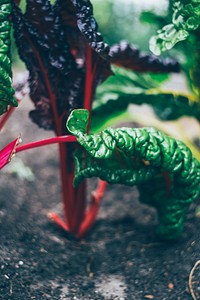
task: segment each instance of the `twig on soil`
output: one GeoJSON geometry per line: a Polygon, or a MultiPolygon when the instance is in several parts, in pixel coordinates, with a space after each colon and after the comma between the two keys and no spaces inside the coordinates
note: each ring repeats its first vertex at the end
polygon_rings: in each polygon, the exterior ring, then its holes
{"type": "Polygon", "coordinates": [[[154,247],[159,246],[162,244],[158,242],[157,242],[146,244],[141,243],[138,241],[134,240],[132,241],[127,245],[131,246],[132,246],[132,245],[141,247],[146,248],[154,247]]]}
{"type": "Polygon", "coordinates": [[[197,298],[196,298],[192,283],[192,278],[195,270],[198,266],[199,264],[200,266],[200,260],[196,261],[196,262],[191,270],[189,277],[189,288],[191,295],[194,300],[197,300],[197,298]]]}
{"type": "Polygon", "coordinates": [[[93,261],[94,260],[93,257],[90,257],[89,261],[86,266],[86,270],[89,276],[89,278],[93,278],[94,274],[92,271],[92,267],[91,269],[93,261]]]}
{"type": "Polygon", "coordinates": [[[10,283],[10,296],[11,296],[13,292],[12,281],[10,283]]]}

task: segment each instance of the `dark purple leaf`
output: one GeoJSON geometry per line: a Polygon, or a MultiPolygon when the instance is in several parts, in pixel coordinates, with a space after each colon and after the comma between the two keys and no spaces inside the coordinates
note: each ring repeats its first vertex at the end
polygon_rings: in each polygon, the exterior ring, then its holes
{"type": "Polygon", "coordinates": [[[53,65],[52,66],[66,74],[72,70],[75,66],[74,59],[66,42],[65,34],[62,25],[61,20],[54,8],[48,0],[27,0],[27,5],[26,10],[25,17],[27,21],[31,26],[36,31],[40,37],[38,41],[41,47],[46,50],[46,55],[48,54],[49,63],[53,65]]]}
{"type": "Polygon", "coordinates": [[[160,73],[177,72],[181,71],[179,65],[176,60],[169,58],[160,58],[151,54],[146,53],[141,51],[136,47],[134,45],[130,45],[127,41],[123,41],[118,44],[112,46],[109,53],[111,58],[110,60],[112,64],[129,69],[139,72],[149,72],[160,73]]]}
{"type": "Polygon", "coordinates": [[[95,85],[97,80],[98,83],[107,78],[111,74],[109,58],[108,54],[109,48],[107,44],[103,43],[103,38],[98,31],[98,26],[96,21],[93,16],[93,11],[92,4],[88,1],[57,0],[55,6],[62,19],[63,24],[67,39],[67,42],[70,47],[71,51],[76,59],[78,65],[82,66],[86,65],[86,53],[88,49],[88,45],[93,49],[92,56],[93,68],[98,60],[98,75],[96,81],[94,77],[94,81],[95,85]],[[92,33],[92,36],[87,35],[92,33]],[[84,13],[85,10],[88,13],[84,13]]]}
{"type": "Polygon", "coordinates": [[[54,128],[54,126],[51,109],[50,103],[49,99],[42,97],[41,97],[40,101],[37,102],[35,106],[37,108],[29,113],[30,117],[32,120],[34,122],[39,126],[47,130],[50,130],[54,128]]]}
{"type": "Polygon", "coordinates": [[[92,5],[89,1],[81,2],[58,0],[54,6],[47,0],[27,0],[27,5],[25,15],[15,4],[13,8],[13,21],[14,25],[16,42],[22,59],[26,64],[29,71],[30,96],[35,105],[35,110],[30,113],[32,120],[42,127],[48,129],[53,129],[60,134],[66,133],[64,130],[67,117],[71,111],[75,108],[85,107],[90,109],[96,86],[103,80],[107,78],[111,73],[109,61],[104,59],[108,52],[108,46],[103,43],[101,35],[97,31],[97,24],[93,17],[92,5]]]}
{"type": "Polygon", "coordinates": [[[54,7],[57,12],[60,16],[62,20],[63,27],[65,32],[66,41],[69,46],[72,53],[77,60],[78,64],[83,66],[84,62],[85,53],[86,41],[83,35],[78,28],[77,24],[77,20],[75,8],[71,1],[69,0],[57,0],[54,7]]]}
{"type": "Polygon", "coordinates": [[[105,43],[103,41],[102,35],[98,32],[98,25],[93,15],[93,9],[92,5],[89,0],[71,0],[75,8],[77,19],[77,24],[79,29],[85,37],[90,46],[100,55],[104,58],[108,60],[109,46],[105,43]]]}
{"type": "MultiPolygon", "coordinates": [[[[16,5],[14,6],[13,13],[13,17],[15,32],[15,36],[20,55],[22,59],[26,64],[30,74],[29,80],[30,88],[30,95],[36,107],[36,111],[30,113],[31,117],[39,126],[48,129],[53,129],[55,116],[53,116],[52,105],[56,106],[56,112],[59,116],[68,110],[70,105],[69,106],[68,98],[70,95],[74,85],[73,79],[78,75],[83,74],[77,68],[77,66],[73,56],[64,40],[64,31],[60,30],[61,35],[56,31],[59,27],[51,17],[51,20],[55,27],[55,35],[57,35],[57,43],[54,49],[53,45],[55,37],[53,33],[53,27],[50,29],[51,33],[48,38],[44,38],[45,27],[39,32],[34,20],[34,13],[33,16],[33,24],[27,19],[28,11],[24,16],[16,5]]],[[[52,17],[52,9],[48,7],[44,9],[43,5],[37,5],[38,19],[40,18],[40,10],[43,16],[44,11],[52,17]]],[[[28,12],[30,9],[30,5],[33,1],[29,1],[28,12]]]]}

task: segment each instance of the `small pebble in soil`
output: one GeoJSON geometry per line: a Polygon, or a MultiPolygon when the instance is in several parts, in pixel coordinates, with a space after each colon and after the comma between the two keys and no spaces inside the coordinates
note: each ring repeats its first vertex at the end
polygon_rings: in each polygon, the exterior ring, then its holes
{"type": "Polygon", "coordinates": [[[169,289],[173,289],[174,288],[174,284],[173,283],[169,283],[168,286],[169,289]]]}
{"type": "Polygon", "coordinates": [[[200,218],[200,206],[197,206],[197,207],[195,211],[195,216],[196,218],[200,218]]]}
{"type": "Polygon", "coordinates": [[[90,281],[83,281],[82,283],[82,287],[85,291],[86,290],[90,288],[93,288],[94,286],[94,282],[90,281]]]}
{"type": "Polygon", "coordinates": [[[48,253],[48,251],[46,249],[42,248],[40,248],[40,252],[43,253],[48,253]]]}

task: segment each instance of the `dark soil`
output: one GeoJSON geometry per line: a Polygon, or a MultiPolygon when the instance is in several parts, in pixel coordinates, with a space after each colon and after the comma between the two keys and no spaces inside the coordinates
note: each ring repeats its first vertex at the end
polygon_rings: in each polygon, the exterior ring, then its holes
{"type": "MultiPolygon", "coordinates": [[[[2,173],[0,180],[1,193],[0,198],[0,234],[1,238],[0,251],[0,299],[6,300],[53,299],[63,300],[68,299],[86,300],[91,299],[134,299],[138,300],[145,299],[175,299],[183,300],[192,299],[192,292],[200,300],[200,265],[197,264],[194,270],[189,290],[189,276],[193,267],[200,259],[200,219],[195,212],[198,202],[191,207],[188,213],[183,236],[174,244],[159,242],[154,232],[156,224],[156,214],[154,210],[138,203],[136,189],[119,186],[109,186],[106,194],[96,223],[89,235],[81,242],[59,229],[46,218],[48,211],[61,211],[60,198],[60,189],[57,150],[56,145],[43,148],[27,151],[18,155],[26,165],[30,166],[35,176],[35,181],[22,180],[11,174],[2,173]]],[[[37,127],[28,120],[28,108],[22,105],[7,124],[6,129],[1,135],[1,144],[11,141],[20,133],[24,137],[23,142],[30,140],[37,140],[45,136],[52,136],[51,132],[47,133],[37,127]]]]}

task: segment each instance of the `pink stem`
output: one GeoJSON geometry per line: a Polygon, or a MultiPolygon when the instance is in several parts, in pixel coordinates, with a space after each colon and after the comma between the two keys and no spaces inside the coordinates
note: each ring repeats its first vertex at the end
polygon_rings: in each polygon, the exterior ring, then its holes
{"type": "MultiPolygon", "coordinates": [[[[0,119],[0,130],[2,130],[2,129],[9,118],[14,111],[15,111],[16,107],[14,107],[10,106],[8,109],[8,110],[0,119]]],[[[20,100],[17,99],[17,102],[20,103],[20,100]]]]}
{"type": "Polygon", "coordinates": [[[93,51],[89,45],[87,45],[86,50],[86,82],[85,86],[84,103],[84,108],[90,111],[91,111],[91,101],[93,90],[93,86],[92,88],[93,83],[93,79],[92,64],[92,53],[93,51]]]}
{"type": "Polygon", "coordinates": [[[60,143],[72,142],[76,142],[76,137],[74,136],[69,135],[65,136],[58,136],[50,138],[49,138],[42,140],[29,143],[19,146],[16,148],[16,152],[19,152],[30,149],[47,145],[51,144],[60,143]]]}
{"type": "Polygon", "coordinates": [[[95,220],[100,207],[101,201],[104,195],[106,187],[107,187],[108,183],[105,181],[100,180],[97,189],[92,193],[92,197],[90,206],[87,211],[84,219],[80,227],[79,231],[77,235],[78,238],[82,238],[92,226],[95,220]]]}
{"type": "Polygon", "coordinates": [[[63,201],[64,221],[67,225],[69,229],[69,231],[75,235],[79,229],[85,215],[86,201],[86,183],[82,182],[76,189],[73,185],[74,179],[74,163],[71,152],[73,150],[68,148],[74,145],[59,144],[61,171],[63,201]]]}
{"type": "Polygon", "coordinates": [[[73,220],[72,227],[75,235],[76,237],[80,229],[80,227],[85,217],[86,205],[86,181],[83,181],[75,191],[75,196],[73,206],[74,213],[73,218],[73,220]]]}
{"type": "Polygon", "coordinates": [[[61,179],[62,185],[62,200],[64,215],[64,220],[68,227],[70,232],[73,233],[72,227],[73,211],[73,205],[75,194],[75,190],[73,186],[74,172],[73,167],[74,169],[73,162],[70,160],[69,155],[69,150],[67,146],[63,144],[59,144],[60,164],[61,179]]]}
{"type": "Polygon", "coordinates": [[[10,116],[13,112],[15,109],[15,108],[10,106],[7,112],[1,117],[0,122],[0,130],[2,130],[2,129],[10,116]]]}
{"type": "Polygon", "coordinates": [[[67,223],[62,220],[59,215],[53,212],[49,212],[47,215],[47,216],[50,220],[54,222],[60,227],[66,231],[69,231],[69,227],[68,227],[67,223]]]}

